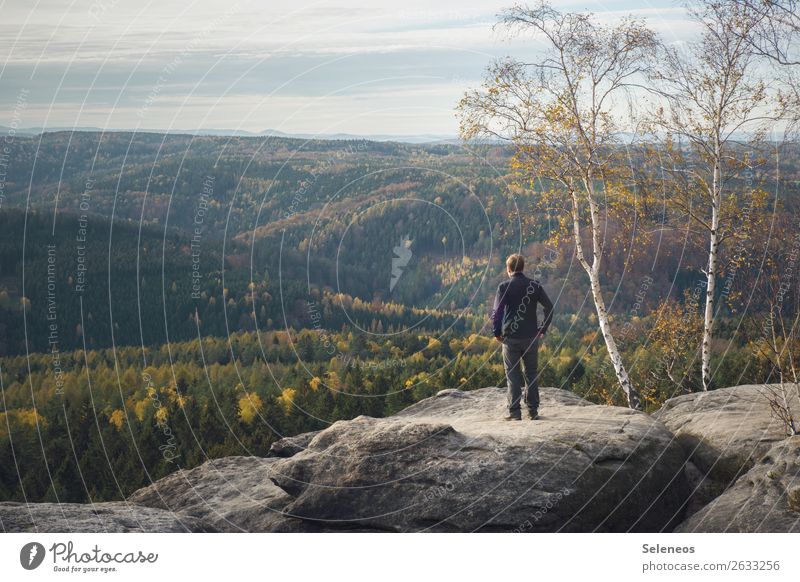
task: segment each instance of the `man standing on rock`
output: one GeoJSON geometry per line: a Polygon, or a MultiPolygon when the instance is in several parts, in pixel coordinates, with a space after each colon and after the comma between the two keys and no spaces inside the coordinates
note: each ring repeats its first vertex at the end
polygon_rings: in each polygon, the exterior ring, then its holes
{"type": "Polygon", "coordinates": [[[552,319],[553,309],[552,303],[540,283],[525,276],[523,272],[525,261],[521,254],[511,254],[506,261],[506,269],[509,279],[498,286],[492,314],[493,332],[496,340],[503,344],[502,350],[507,381],[508,399],[508,415],[504,420],[521,420],[521,408],[523,373],[524,368],[525,384],[524,399],[531,420],[538,418],[539,396],[538,384],[537,357],[539,338],[543,338],[552,319]],[[537,304],[542,304],[544,311],[544,320],[541,328],[537,324],[537,304]]]}

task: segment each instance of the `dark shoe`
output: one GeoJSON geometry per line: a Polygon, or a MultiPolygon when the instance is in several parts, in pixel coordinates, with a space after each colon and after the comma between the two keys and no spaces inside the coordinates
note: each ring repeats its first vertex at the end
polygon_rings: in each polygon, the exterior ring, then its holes
{"type": "Polygon", "coordinates": [[[536,420],[539,418],[538,411],[536,410],[530,410],[529,413],[529,419],[532,420],[536,420]]]}
{"type": "Polygon", "coordinates": [[[503,420],[508,421],[521,421],[521,414],[507,414],[509,415],[505,416],[503,420]]]}

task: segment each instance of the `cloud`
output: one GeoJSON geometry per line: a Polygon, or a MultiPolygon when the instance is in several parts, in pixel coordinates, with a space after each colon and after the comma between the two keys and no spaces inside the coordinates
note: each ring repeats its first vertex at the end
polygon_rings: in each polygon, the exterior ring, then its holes
{"type": "MultiPolygon", "coordinates": [[[[497,13],[512,3],[508,0],[443,0],[432,7],[429,0],[366,3],[353,0],[271,0],[267,4],[250,0],[197,0],[188,3],[147,0],[93,0],[66,5],[56,0],[42,0],[36,4],[18,0],[5,3],[0,33],[0,102],[7,111],[21,88],[30,89],[30,125],[95,125],[130,128],[141,120],[136,115],[146,101],[149,127],[179,119],[185,128],[235,123],[255,107],[248,130],[282,127],[285,131],[313,131],[312,125],[339,127],[336,131],[380,133],[455,133],[452,106],[467,87],[478,83],[488,62],[506,54],[529,56],[539,45],[527,37],[508,41],[491,29],[497,13]],[[297,107],[305,107],[303,116],[292,115],[297,107]],[[416,114],[405,114],[401,105],[405,104],[416,114]],[[271,103],[270,108],[259,109],[262,100],[271,103]],[[342,119],[351,119],[352,126],[342,125],[342,119]],[[420,112],[428,102],[430,111],[420,112]]],[[[666,0],[643,5],[632,1],[578,2],[556,2],[563,9],[590,10],[611,21],[631,11],[644,16],[668,38],[681,38],[686,29],[682,11],[666,0]]]]}

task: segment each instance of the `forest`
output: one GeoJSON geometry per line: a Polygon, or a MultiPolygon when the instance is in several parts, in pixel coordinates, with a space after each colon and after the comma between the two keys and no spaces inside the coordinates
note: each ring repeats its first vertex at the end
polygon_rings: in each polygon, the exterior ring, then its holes
{"type": "MultiPolygon", "coordinates": [[[[566,388],[597,402],[626,405],[597,329],[597,320],[568,242],[552,247],[547,230],[528,231],[523,242],[509,223],[486,224],[483,214],[438,180],[411,182],[408,172],[384,176],[382,186],[366,185],[351,194],[354,204],[318,221],[315,208],[290,215],[285,225],[270,231],[270,219],[259,229],[219,234],[213,226],[202,236],[200,274],[193,277],[193,230],[177,221],[137,221],[105,215],[104,201],[116,194],[95,188],[91,213],[69,207],[72,194],[63,194],[64,207],[55,215],[42,209],[25,212],[11,204],[0,212],[0,310],[0,374],[3,396],[0,448],[4,468],[1,499],[78,501],[118,499],[180,467],[194,467],[209,458],[241,454],[264,455],[275,440],[360,415],[385,416],[445,388],[475,389],[503,382],[502,360],[486,326],[491,300],[502,275],[502,256],[519,243],[556,303],[557,314],[540,354],[540,384],[566,388]],[[406,232],[414,239],[412,260],[390,293],[392,249],[406,232]],[[463,242],[435,240],[451,225],[455,215],[463,242]],[[401,206],[405,193],[414,191],[415,203],[401,206]],[[339,243],[354,236],[345,252],[339,243]],[[371,199],[361,212],[360,197],[371,199]],[[49,331],[56,321],[56,342],[49,331]]],[[[623,245],[608,251],[604,265],[618,342],[633,379],[650,411],[673,395],[701,388],[696,352],[702,248],[679,230],[661,230],[653,254],[633,253],[623,245]]],[[[761,331],[770,310],[770,286],[797,279],[797,272],[786,272],[791,248],[784,246],[797,221],[796,184],[788,178],[768,214],[772,228],[753,233],[747,248],[757,249],[735,265],[717,322],[715,381],[720,386],[774,380],[779,373],[761,331]]],[[[500,178],[472,177],[499,214],[513,197],[500,178]]],[[[440,160],[444,150],[454,166],[461,155],[454,146],[413,146],[414,156],[440,160]]],[[[339,187],[338,169],[330,168],[316,177],[321,191],[339,187]]],[[[787,314],[796,309],[795,282],[782,303],[787,314]]],[[[404,166],[409,161],[395,152],[384,154],[386,165],[404,166]]],[[[202,181],[186,190],[188,200],[202,199],[202,181]]],[[[97,136],[76,134],[71,141],[96,143],[97,136]]],[[[658,224],[658,210],[651,210],[651,222],[658,224]]]]}

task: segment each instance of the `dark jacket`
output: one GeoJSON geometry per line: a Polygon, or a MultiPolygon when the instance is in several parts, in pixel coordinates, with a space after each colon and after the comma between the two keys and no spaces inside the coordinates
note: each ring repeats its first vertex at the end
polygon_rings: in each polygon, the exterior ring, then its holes
{"type": "Polygon", "coordinates": [[[537,281],[530,279],[522,273],[514,273],[510,279],[501,283],[498,287],[492,314],[493,331],[494,337],[525,338],[533,338],[540,332],[544,334],[552,321],[553,305],[543,288],[537,281]],[[537,304],[542,304],[544,311],[544,320],[540,330],[537,324],[537,304]]]}

